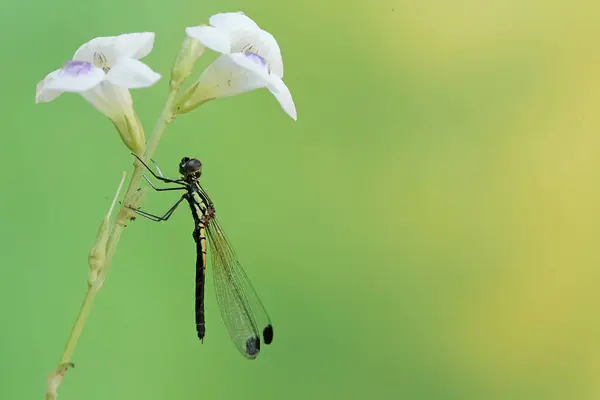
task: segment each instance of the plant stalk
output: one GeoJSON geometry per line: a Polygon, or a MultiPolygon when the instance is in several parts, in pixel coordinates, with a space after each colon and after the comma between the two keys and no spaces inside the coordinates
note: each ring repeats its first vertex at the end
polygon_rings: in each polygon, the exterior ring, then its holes
{"type": "MultiPolygon", "coordinates": [[[[107,241],[104,261],[95,280],[88,286],[88,290],[69,336],[57,368],[48,375],[47,382],[46,400],[54,400],[58,397],[57,390],[69,367],[74,367],[74,364],[70,361],[80,336],[91,311],[96,296],[102,287],[121,236],[123,230],[134,215],[134,211],[128,207],[137,207],[141,204],[142,198],[139,194],[138,190],[143,174],[144,167],[138,160],[134,158],[134,169],[126,190],[125,196],[113,225],[107,241]]],[[[168,96],[160,117],[156,124],[154,131],[147,145],[143,158],[145,163],[149,160],[155,151],[160,140],[168,124],[173,121],[174,115],[172,109],[179,86],[171,84],[168,96]]]]}

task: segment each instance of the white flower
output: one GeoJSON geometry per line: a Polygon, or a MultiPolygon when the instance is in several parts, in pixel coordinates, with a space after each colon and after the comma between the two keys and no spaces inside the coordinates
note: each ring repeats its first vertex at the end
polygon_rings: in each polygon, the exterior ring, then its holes
{"type": "Polygon", "coordinates": [[[205,46],[222,54],[217,60],[207,67],[196,84],[191,87],[178,102],[176,112],[180,114],[188,112],[207,101],[217,98],[231,96],[260,88],[267,88],[276,98],[285,112],[296,121],[297,117],[295,106],[290,91],[283,81],[283,64],[280,49],[274,37],[269,33],[262,29],[252,20],[241,12],[216,14],[209,18],[210,26],[198,26],[186,28],[186,32],[189,37],[198,40],[205,46]]]}
{"type": "Polygon", "coordinates": [[[98,37],[81,46],[75,53],[72,60],[65,63],[62,68],[49,73],[36,87],[36,103],[52,101],[64,92],[72,92],[80,94],[97,109],[113,121],[126,144],[137,153],[144,144],[143,131],[135,114],[129,89],[149,87],[159,80],[161,76],[139,60],[147,55],[153,49],[154,33],[145,32],[106,37],[98,37]]]}

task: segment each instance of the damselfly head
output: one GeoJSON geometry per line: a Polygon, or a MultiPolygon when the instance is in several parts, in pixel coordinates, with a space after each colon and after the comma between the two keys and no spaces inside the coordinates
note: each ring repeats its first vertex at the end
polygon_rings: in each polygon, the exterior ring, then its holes
{"type": "Polygon", "coordinates": [[[199,178],[201,174],[202,170],[202,163],[197,159],[191,159],[187,157],[183,157],[179,165],[179,171],[183,176],[190,177],[199,178]]]}

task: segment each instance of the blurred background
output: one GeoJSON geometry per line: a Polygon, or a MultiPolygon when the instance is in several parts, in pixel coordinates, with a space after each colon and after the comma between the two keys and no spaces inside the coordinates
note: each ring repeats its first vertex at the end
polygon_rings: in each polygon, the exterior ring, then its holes
{"type": "MultiPolygon", "coordinates": [[[[165,174],[175,176],[181,156],[199,157],[204,163],[203,183],[215,201],[221,222],[275,322],[275,341],[254,361],[246,361],[232,345],[219,315],[210,275],[207,290],[208,337],[201,345],[194,330],[194,250],[190,212],[184,206],[164,225],[137,219],[125,229],[110,272],[74,354],[75,369],[68,373],[59,391],[60,400],[133,399],[462,399],[600,399],[599,291],[600,153],[599,5],[593,1],[518,0],[458,1],[376,0],[204,1],[175,0],[171,2],[120,0],[86,3],[69,0],[1,3],[2,105],[0,269],[0,397],[7,399],[42,399],[46,376],[56,365],[86,290],[88,252],[124,169],[131,172],[131,159],[109,121],[77,95],[66,94],[50,104],[34,104],[36,83],[71,57],[80,45],[95,37],[142,31],[156,31],[154,50],[144,61],[165,76],[154,88],[133,91],[135,107],[150,132],[167,95],[167,76],[187,27],[206,22],[213,13],[242,10],[276,37],[282,49],[286,81],[297,105],[298,122],[289,119],[266,89],[212,102],[174,121],[154,154],[165,174]]],[[[178,195],[149,193],[143,208],[160,214],[174,202],[178,195]]],[[[197,74],[216,57],[208,52],[199,62],[197,74]]]]}

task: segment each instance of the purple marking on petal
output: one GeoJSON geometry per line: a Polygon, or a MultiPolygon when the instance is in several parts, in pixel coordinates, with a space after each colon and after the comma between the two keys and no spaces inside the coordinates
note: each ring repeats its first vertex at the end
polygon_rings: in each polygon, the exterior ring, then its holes
{"type": "Polygon", "coordinates": [[[256,64],[260,65],[262,67],[267,69],[267,73],[270,74],[271,72],[270,67],[268,63],[263,57],[256,53],[249,51],[245,51],[243,54],[249,59],[256,64]]]}
{"type": "Polygon", "coordinates": [[[267,63],[265,59],[256,53],[247,51],[248,52],[244,52],[244,53],[246,57],[254,62],[263,66],[267,66],[267,63]]]}
{"type": "Polygon", "coordinates": [[[67,75],[74,77],[81,75],[90,73],[93,69],[93,65],[90,63],[82,61],[67,61],[64,65],[61,71],[62,74],[67,75]]]}

